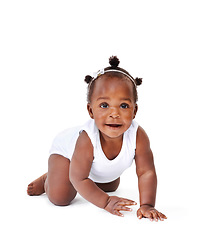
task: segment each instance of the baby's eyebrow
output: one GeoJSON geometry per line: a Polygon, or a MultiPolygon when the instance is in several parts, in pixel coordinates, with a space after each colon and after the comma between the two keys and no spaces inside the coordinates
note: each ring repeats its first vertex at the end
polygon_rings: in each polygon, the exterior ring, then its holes
{"type": "Polygon", "coordinates": [[[109,100],[111,98],[107,97],[99,97],[97,100],[97,101],[102,100],[109,100]]]}
{"type": "Polygon", "coordinates": [[[132,102],[130,98],[122,98],[119,100],[126,101],[132,102]]]}
{"type": "MultiPolygon", "coordinates": [[[[102,100],[110,100],[110,98],[108,97],[99,97],[97,100],[97,101],[102,100]]],[[[120,98],[120,101],[127,101],[132,102],[130,98],[120,98]]]]}

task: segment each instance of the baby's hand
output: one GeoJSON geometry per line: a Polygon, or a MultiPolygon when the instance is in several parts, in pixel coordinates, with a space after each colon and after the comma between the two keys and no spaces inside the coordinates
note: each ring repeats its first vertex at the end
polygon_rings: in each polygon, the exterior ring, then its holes
{"type": "Polygon", "coordinates": [[[119,211],[132,211],[132,209],[125,206],[127,206],[136,205],[137,203],[131,200],[123,198],[120,198],[116,196],[110,196],[108,202],[107,206],[104,209],[113,214],[116,215],[123,217],[123,214],[119,211]]]}
{"type": "Polygon", "coordinates": [[[138,209],[137,213],[137,216],[140,220],[142,217],[149,218],[152,222],[154,219],[157,223],[158,220],[164,221],[163,220],[168,218],[163,214],[157,211],[154,207],[147,205],[143,205],[138,209]]]}

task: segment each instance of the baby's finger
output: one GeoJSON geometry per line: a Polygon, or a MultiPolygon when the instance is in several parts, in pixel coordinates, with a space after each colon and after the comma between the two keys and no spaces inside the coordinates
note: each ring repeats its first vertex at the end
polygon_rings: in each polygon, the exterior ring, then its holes
{"type": "Polygon", "coordinates": [[[143,216],[141,212],[138,212],[137,215],[138,219],[142,219],[143,216]]]}
{"type": "Polygon", "coordinates": [[[135,201],[123,198],[119,201],[120,206],[121,205],[128,205],[129,206],[138,204],[135,202],[135,201]]]}
{"type": "Polygon", "coordinates": [[[121,205],[118,205],[118,207],[117,205],[115,209],[119,211],[132,211],[132,209],[121,205]]]}
{"type": "Polygon", "coordinates": [[[113,214],[121,217],[124,217],[124,215],[120,212],[118,210],[114,210],[113,214]]]}
{"type": "Polygon", "coordinates": [[[157,222],[158,222],[159,216],[158,217],[158,212],[154,210],[155,211],[151,211],[151,213],[154,221],[155,220],[157,222]]]}
{"type": "Polygon", "coordinates": [[[151,212],[147,214],[148,215],[144,217],[146,217],[151,221],[153,221],[154,220],[153,215],[151,212]]]}
{"type": "Polygon", "coordinates": [[[140,219],[142,218],[142,213],[140,209],[138,209],[136,215],[137,213],[137,218],[140,219]]]}
{"type": "Polygon", "coordinates": [[[164,221],[162,220],[167,219],[167,217],[163,214],[160,212],[158,212],[158,215],[161,221],[164,221]]]}

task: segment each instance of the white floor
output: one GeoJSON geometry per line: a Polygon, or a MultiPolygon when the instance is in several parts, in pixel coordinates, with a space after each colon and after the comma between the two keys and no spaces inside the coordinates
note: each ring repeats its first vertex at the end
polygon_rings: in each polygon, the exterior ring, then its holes
{"type": "MultiPolygon", "coordinates": [[[[157,201],[157,208],[168,216],[168,219],[163,222],[151,222],[147,219],[138,220],[136,216],[136,212],[138,206],[133,207],[133,212],[129,213],[125,213],[123,218],[112,215],[107,212],[92,205],[78,195],[71,205],[66,207],[58,207],[51,204],[48,200],[46,195],[35,197],[26,196],[25,188],[29,180],[29,173],[27,177],[23,176],[25,180],[15,179],[13,184],[9,185],[14,187],[14,192],[7,190],[1,197],[1,216],[2,220],[0,236],[4,239],[9,239],[21,237],[23,239],[70,239],[80,237],[90,239],[128,238],[167,239],[215,239],[214,228],[214,217],[212,213],[214,210],[213,204],[215,199],[210,199],[210,194],[205,199],[199,196],[201,189],[197,192],[192,188],[189,195],[183,181],[181,188],[185,188],[184,191],[180,189],[168,189],[171,184],[160,187],[164,189],[163,194],[161,188],[158,192],[157,201]]],[[[134,170],[134,165],[122,177],[120,188],[115,192],[110,194],[129,198],[138,201],[138,195],[134,170]],[[128,179],[132,184],[127,187],[128,179]]],[[[164,185],[161,180],[161,185],[164,185]]]]}

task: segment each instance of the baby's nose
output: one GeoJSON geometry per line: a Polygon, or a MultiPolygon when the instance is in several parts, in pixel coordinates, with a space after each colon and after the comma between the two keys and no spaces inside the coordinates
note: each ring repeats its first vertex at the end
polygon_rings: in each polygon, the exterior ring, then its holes
{"type": "Polygon", "coordinates": [[[119,118],[120,117],[119,112],[117,108],[110,108],[110,117],[115,118],[119,118]]]}

